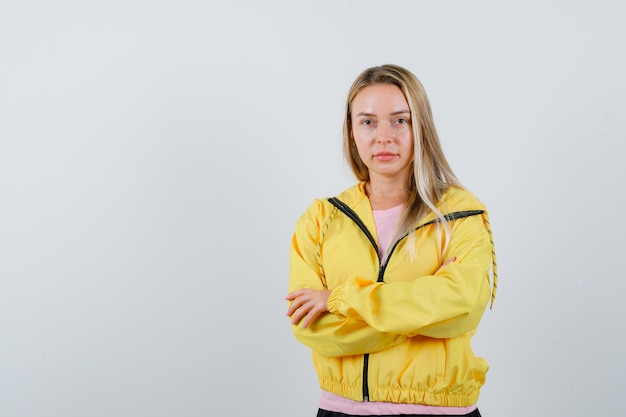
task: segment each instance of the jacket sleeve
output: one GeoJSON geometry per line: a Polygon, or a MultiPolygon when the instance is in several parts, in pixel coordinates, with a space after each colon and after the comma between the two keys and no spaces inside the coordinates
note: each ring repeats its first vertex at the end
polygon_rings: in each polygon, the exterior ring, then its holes
{"type": "Polygon", "coordinates": [[[453,231],[448,248],[443,255],[442,262],[455,256],[456,260],[439,269],[434,275],[420,276],[405,282],[384,283],[353,277],[332,291],[328,303],[329,311],[357,320],[362,320],[377,331],[394,334],[401,334],[409,337],[420,335],[436,338],[453,338],[477,328],[488,301],[490,292],[490,271],[492,259],[492,243],[482,215],[475,216],[454,220],[450,225],[453,231]]]}
{"type": "MultiPolygon", "coordinates": [[[[403,335],[393,334],[376,330],[360,318],[349,318],[339,312],[322,314],[317,318],[305,329],[298,325],[292,325],[292,330],[297,340],[324,356],[344,356],[378,351],[400,343],[407,338],[403,335]]],[[[291,246],[290,263],[289,292],[304,288],[323,290],[327,289],[321,268],[318,262],[319,245],[323,235],[325,224],[331,214],[325,212],[322,202],[317,201],[300,219],[297,223],[291,246]]]]}

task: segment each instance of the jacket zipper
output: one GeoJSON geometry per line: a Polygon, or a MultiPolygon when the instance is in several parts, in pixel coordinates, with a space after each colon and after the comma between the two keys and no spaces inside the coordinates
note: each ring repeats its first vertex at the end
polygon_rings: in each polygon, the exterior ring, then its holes
{"type": "MultiPolygon", "coordinates": [[[[377,281],[382,282],[385,268],[382,266],[377,244],[367,227],[353,210],[342,201],[334,197],[328,199],[329,201],[352,220],[353,220],[366,236],[374,248],[374,249],[379,261],[379,272],[377,281]]],[[[365,402],[369,402],[368,372],[369,364],[369,353],[365,353],[363,356],[362,390],[363,400],[365,402]]]]}
{"type": "MultiPolygon", "coordinates": [[[[347,204],[335,197],[330,197],[328,201],[353,220],[364,233],[372,245],[379,260],[379,269],[377,282],[384,282],[384,274],[390,259],[398,244],[409,235],[404,235],[394,243],[388,254],[384,264],[383,264],[379,254],[377,244],[367,227],[360,218],[347,204]]],[[[364,355],[362,383],[363,402],[369,402],[368,370],[369,366],[369,352],[364,355]]],[[[483,210],[471,210],[469,211],[463,211],[455,212],[444,215],[444,218],[448,221],[480,214],[484,212],[483,210]]],[[[440,221],[438,218],[422,224],[414,230],[417,230],[440,221]]]]}

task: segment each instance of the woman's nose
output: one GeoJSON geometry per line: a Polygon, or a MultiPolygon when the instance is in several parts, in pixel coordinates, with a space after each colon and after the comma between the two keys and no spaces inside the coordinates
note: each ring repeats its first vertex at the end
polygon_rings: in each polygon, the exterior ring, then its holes
{"type": "Polygon", "coordinates": [[[377,135],[376,139],[378,143],[391,143],[393,136],[393,131],[391,126],[387,123],[380,123],[377,129],[377,135]]]}

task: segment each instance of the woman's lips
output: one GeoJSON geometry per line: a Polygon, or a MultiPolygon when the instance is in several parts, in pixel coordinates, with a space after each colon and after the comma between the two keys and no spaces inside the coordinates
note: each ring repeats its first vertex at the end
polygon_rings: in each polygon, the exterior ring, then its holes
{"type": "Polygon", "coordinates": [[[397,155],[398,154],[387,152],[379,152],[381,153],[374,154],[374,158],[380,161],[388,161],[396,157],[397,155]]]}

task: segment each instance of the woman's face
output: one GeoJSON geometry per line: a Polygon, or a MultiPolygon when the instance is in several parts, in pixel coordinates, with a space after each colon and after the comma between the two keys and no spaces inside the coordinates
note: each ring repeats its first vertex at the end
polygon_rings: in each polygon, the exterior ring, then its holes
{"type": "Polygon", "coordinates": [[[408,104],[400,88],[391,84],[375,84],[364,88],[354,98],[351,103],[352,133],[359,154],[364,164],[368,167],[371,180],[388,179],[407,182],[412,170],[413,150],[413,137],[411,123],[411,116],[408,104]]]}

